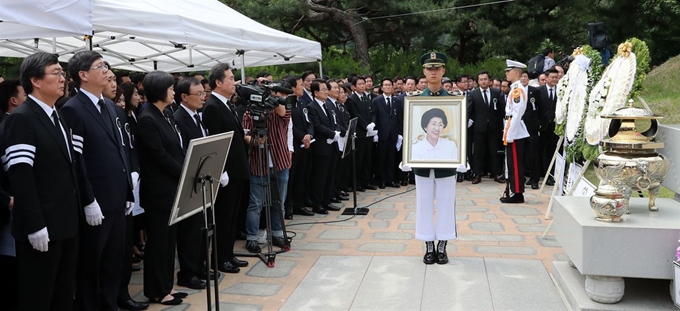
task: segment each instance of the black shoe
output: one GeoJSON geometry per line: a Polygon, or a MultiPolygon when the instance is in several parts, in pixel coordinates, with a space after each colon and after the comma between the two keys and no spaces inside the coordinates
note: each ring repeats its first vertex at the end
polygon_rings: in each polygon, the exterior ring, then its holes
{"type": "Polygon", "coordinates": [[[321,207],[314,207],[313,210],[314,213],[319,214],[328,214],[328,212],[325,208],[321,207]]]}
{"type": "Polygon", "coordinates": [[[188,295],[188,293],[182,292],[177,292],[173,294],[170,295],[176,298],[178,298],[182,299],[187,297],[188,295]]]}
{"type": "Polygon", "coordinates": [[[472,181],[474,178],[474,174],[473,176],[472,172],[469,171],[465,173],[464,179],[467,181],[472,181]]]}
{"type": "Polygon", "coordinates": [[[338,195],[340,196],[336,197],[342,201],[346,201],[349,200],[349,196],[347,195],[338,195]]]}
{"type": "Polygon", "coordinates": [[[494,177],[494,181],[496,181],[498,183],[506,183],[506,180],[504,176],[499,176],[495,178],[494,177]]]}
{"type": "Polygon", "coordinates": [[[371,184],[367,184],[367,185],[363,187],[366,189],[373,190],[377,190],[378,188],[376,186],[371,184]]]}
{"type": "Polygon", "coordinates": [[[507,198],[501,198],[500,202],[501,201],[503,203],[524,203],[524,198],[522,193],[517,193],[512,196],[507,198]]]}
{"type": "Polygon", "coordinates": [[[195,276],[187,280],[179,279],[178,277],[177,285],[193,289],[201,290],[206,288],[206,282],[202,280],[201,280],[197,277],[195,276]]]}
{"type": "Polygon", "coordinates": [[[532,182],[531,185],[531,189],[538,189],[540,188],[538,184],[538,182],[532,182]]]}
{"type": "Polygon", "coordinates": [[[322,207],[328,211],[339,211],[342,209],[339,207],[333,206],[332,204],[328,204],[330,205],[326,205],[322,207]]]}
{"type": "Polygon", "coordinates": [[[309,207],[313,207],[313,205],[310,199],[305,199],[304,202],[304,206],[309,207]]]}
{"type": "Polygon", "coordinates": [[[362,187],[358,187],[357,190],[359,192],[365,192],[366,190],[366,189],[362,187]]]}
{"type": "Polygon", "coordinates": [[[526,181],[525,184],[525,185],[529,186],[527,185],[531,185],[532,181],[530,179],[526,181]]]}
{"type": "Polygon", "coordinates": [[[236,239],[239,240],[246,240],[247,238],[247,234],[244,232],[239,230],[236,235],[236,239]]]}
{"type": "Polygon", "coordinates": [[[460,173],[457,173],[457,177],[456,178],[457,182],[463,182],[464,178],[464,174],[460,173]]]}
{"type": "Polygon", "coordinates": [[[293,209],[293,213],[294,215],[313,216],[314,214],[314,212],[310,211],[310,210],[303,206],[299,207],[294,207],[293,209]]]}
{"type": "MultiPolygon", "coordinates": [[[[260,253],[261,251],[261,249],[258,244],[257,241],[253,240],[248,240],[245,246],[247,250],[251,253],[260,253]]],[[[224,270],[220,269],[218,270],[222,271],[224,270]]]]}
{"type": "Polygon", "coordinates": [[[123,309],[132,311],[145,310],[149,307],[149,303],[145,302],[138,302],[131,299],[129,299],[125,301],[118,301],[118,307],[123,309]]]}
{"type": "Polygon", "coordinates": [[[439,264],[445,264],[449,262],[449,260],[447,254],[446,247],[447,241],[439,241],[437,247],[436,263],[439,264]]]}
{"type": "Polygon", "coordinates": [[[379,188],[381,189],[385,189],[386,187],[385,183],[380,183],[379,188]]]}
{"type": "Polygon", "coordinates": [[[229,258],[229,263],[230,262],[234,265],[238,267],[247,267],[249,264],[249,262],[247,261],[237,259],[239,258],[234,257],[230,259],[229,258]]]}
{"type": "MultiPolygon", "coordinates": [[[[204,270],[206,269],[204,268],[202,268],[200,272],[197,273],[197,277],[202,280],[208,280],[208,278],[205,274],[204,270]]],[[[214,280],[215,278],[214,273],[213,275],[214,270],[211,270],[209,277],[210,280],[214,280]]],[[[221,275],[221,274],[218,270],[217,275],[218,280],[219,278],[221,275]]]]}
{"type": "Polygon", "coordinates": [[[341,189],[340,194],[340,196],[349,197],[349,196],[348,192],[342,191],[341,189]]]}
{"type": "Polygon", "coordinates": [[[436,261],[436,252],[434,246],[434,241],[427,241],[426,244],[426,252],[422,261],[426,264],[434,264],[436,261]]]}
{"type": "Polygon", "coordinates": [[[408,180],[404,180],[402,181],[401,182],[401,186],[408,186],[408,180]]]}
{"type": "Polygon", "coordinates": [[[284,219],[287,220],[292,220],[293,218],[293,214],[291,213],[286,212],[284,215],[284,219]]]}
{"type": "Polygon", "coordinates": [[[168,301],[162,301],[163,297],[157,299],[151,298],[149,298],[149,301],[154,303],[158,303],[164,305],[178,305],[182,303],[184,301],[180,298],[176,297],[173,294],[173,299],[168,301]]]}
{"type": "Polygon", "coordinates": [[[275,246],[282,248],[286,247],[285,246],[285,242],[283,237],[272,237],[272,245],[275,246]]]}
{"type": "MultiPolygon", "coordinates": [[[[227,273],[236,273],[240,272],[240,268],[228,261],[226,261],[221,263],[217,266],[219,271],[227,273]]],[[[257,254],[258,253],[260,252],[259,245],[257,246],[258,250],[257,254]]],[[[255,245],[258,245],[256,241],[251,241],[255,242],[255,245]]],[[[248,242],[252,242],[250,241],[248,241],[248,242]]]]}
{"type": "Polygon", "coordinates": [[[394,188],[400,188],[400,185],[396,183],[392,182],[389,182],[385,184],[386,186],[394,188]]]}
{"type": "Polygon", "coordinates": [[[554,186],[555,184],[555,180],[551,177],[549,177],[545,184],[549,186],[554,186]]]}
{"type": "Polygon", "coordinates": [[[141,266],[137,265],[132,265],[131,270],[132,272],[136,272],[141,271],[141,266]]]}
{"type": "Polygon", "coordinates": [[[334,197],[330,199],[331,203],[341,203],[340,199],[336,198],[338,197],[334,197]]]}

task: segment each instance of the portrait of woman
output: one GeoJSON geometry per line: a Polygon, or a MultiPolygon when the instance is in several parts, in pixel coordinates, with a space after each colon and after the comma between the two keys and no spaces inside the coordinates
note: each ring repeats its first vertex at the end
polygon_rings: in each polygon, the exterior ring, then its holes
{"type": "Polygon", "coordinates": [[[425,137],[421,140],[413,145],[412,152],[412,160],[445,160],[458,161],[458,148],[455,142],[442,136],[444,130],[448,125],[448,119],[444,111],[439,108],[433,108],[426,111],[421,118],[421,128],[425,133],[425,137]]]}

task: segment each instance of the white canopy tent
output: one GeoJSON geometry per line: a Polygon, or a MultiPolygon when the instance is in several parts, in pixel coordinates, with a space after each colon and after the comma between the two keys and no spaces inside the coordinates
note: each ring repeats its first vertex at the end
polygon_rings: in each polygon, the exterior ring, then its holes
{"type": "MultiPolygon", "coordinates": [[[[172,72],[208,70],[217,62],[227,62],[236,67],[260,66],[321,61],[321,48],[319,43],[302,38],[264,26],[215,0],[92,0],[92,37],[43,37],[37,41],[33,39],[13,40],[0,40],[0,56],[24,57],[40,50],[58,54],[61,61],[67,61],[75,52],[90,47],[103,55],[113,68],[140,71],[162,70],[172,72]]],[[[42,19],[49,19],[48,14],[42,19]]]]}
{"type": "Polygon", "coordinates": [[[57,37],[90,34],[92,29],[92,20],[91,16],[92,9],[91,0],[63,0],[41,1],[13,0],[2,0],[0,3],[0,38],[5,39],[33,38],[46,36],[49,37],[57,37]],[[36,14],[36,12],[44,12],[44,14],[36,14]],[[46,18],[45,14],[49,14],[49,18],[46,18]],[[77,15],[79,18],[72,18],[77,15]]]}

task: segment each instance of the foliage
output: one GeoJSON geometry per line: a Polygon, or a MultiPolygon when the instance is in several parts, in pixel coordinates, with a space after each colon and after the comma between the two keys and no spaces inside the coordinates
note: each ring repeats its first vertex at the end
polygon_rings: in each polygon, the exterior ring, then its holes
{"type": "Polygon", "coordinates": [[[660,122],[666,124],[676,124],[680,123],[680,115],[678,112],[678,100],[680,97],[680,90],[677,86],[678,81],[680,81],[680,56],[676,56],[663,64],[653,69],[647,76],[643,84],[644,88],[640,96],[645,99],[654,113],[664,117],[660,122]]]}
{"type": "Polygon", "coordinates": [[[634,98],[633,99],[640,95],[640,94],[644,89],[644,83],[646,76],[649,71],[650,57],[649,50],[646,43],[636,38],[632,38],[628,40],[633,44],[632,51],[636,57],[637,66],[634,83],[628,99],[634,98]]]}

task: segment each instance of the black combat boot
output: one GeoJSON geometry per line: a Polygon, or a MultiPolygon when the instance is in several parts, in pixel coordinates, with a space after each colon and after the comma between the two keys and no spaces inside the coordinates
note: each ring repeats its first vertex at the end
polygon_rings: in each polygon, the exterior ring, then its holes
{"type": "Polygon", "coordinates": [[[422,261],[426,264],[434,264],[436,260],[437,255],[434,246],[434,241],[427,241],[425,242],[426,248],[426,252],[422,261]]]}
{"type": "Polygon", "coordinates": [[[447,242],[448,241],[444,241],[440,240],[437,245],[437,250],[436,263],[439,264],[445,264],[449,262],[449,261],[446,250],[447,242]]]}

